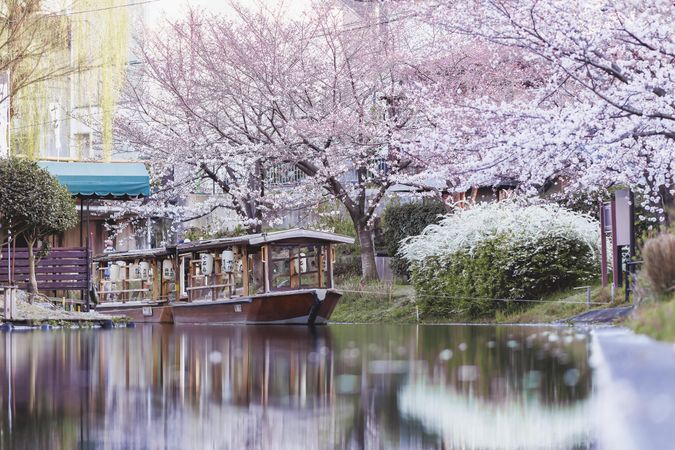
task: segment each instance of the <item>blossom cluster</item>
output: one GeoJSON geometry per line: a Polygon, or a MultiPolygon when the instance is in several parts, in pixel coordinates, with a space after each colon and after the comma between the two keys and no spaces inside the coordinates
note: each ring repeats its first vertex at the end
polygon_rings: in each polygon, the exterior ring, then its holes
{"type": "Polygon", "coordinates": [[[550,203],[533,205],[525,205],[518,201],[510,200],[496,203],[479,203],[456,212],[447,216],[437,224],[430,225],[419,235],[404,240],[401,246],[400,253],[407,261],[422,266],[435,257],[447,257],[461,250],[471,253],[480,244],[489,239],[502,236],[507,237],[511,245],[534,243],[544,238],[560,238],[577,240],[586,244],[594,255],[598,254],[600,242],[600,232],[599,223],[593,218],[587,215],[574,212],[558,205],[550,203]]]}

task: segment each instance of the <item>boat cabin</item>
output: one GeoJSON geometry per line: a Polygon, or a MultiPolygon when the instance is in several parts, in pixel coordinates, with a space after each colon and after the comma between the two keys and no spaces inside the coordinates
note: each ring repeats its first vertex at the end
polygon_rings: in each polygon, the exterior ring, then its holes
{"type": "Polygon", "coordinates": [[[176,283],[179,287],[179,299],[189,301],[220,300],[280,292],[307,289],[329,289],[333,287],[333,267],[335,260],[335,245],[343,243],[350,244],[354,242],[352,238],[324,232],[301,229],[200,241],[178,245],[176,249],[179,271],[176,275],[176,283]]]}
{"type": "Polygon", "coordinates": [[[114,252],[94,258],[94,263],[97,274],[99,303],[119,302],[124,303],[132,301],[167,302],[175,299],[175,248],[159,248],[157,249],[142,250],[127,252],[114,252]]]}

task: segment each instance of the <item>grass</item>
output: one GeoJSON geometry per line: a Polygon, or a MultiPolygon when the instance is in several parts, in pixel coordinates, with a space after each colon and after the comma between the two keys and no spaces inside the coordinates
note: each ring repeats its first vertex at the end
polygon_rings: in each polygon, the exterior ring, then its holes
{"type": "MultiPolygon", "coordinates": [[[[413,286],[398,283],[374,282],[360,285],[358,278],[351,278],[338,283],[338,289],[343,290],[343,296],[330,318],[332,322],[371,323],[417,323],[417,309],[413,286]]],[[[521,311],[504,314],[498,312],[495,318],[480,320],[481,323],[545,323],[565,320],[573,316],[590,310],[585,303],[587,294],[585,290],[569,290],[562,292],[558,292],[544,298],[544,302],[536,304],[526,303],[521,311]]],[[[591,301],[595,303],[605,303],[610,307],[608,290],[595,285],[592,289],[591,301]]],[[[449,322],[457,320],[452,317],[438,317],[431,321],[424,322],[449,322]]],[[[595,309],[605,306],[593,305],[595,309]]]]}
{"type": "Polygon", "coordinates": [[[361,286],[358,278],[350,278],[339,283],[338,288],[343,292],[343,296],[337,305],[331,317],[331,322],[372,323],[413,323],[417,321],[416,306],[414,299],[414,292],[411,286],[402,284],[381,282],[371,282],[361,286]]]}
{"type": "Polygon", "coordinates": [[[641,304],[636,313],[625,325],[632,329],[637,333],[644,334],[658,340],[675,342],[675,292],[672,292],[660,300],[653,300],[641,304]]]}

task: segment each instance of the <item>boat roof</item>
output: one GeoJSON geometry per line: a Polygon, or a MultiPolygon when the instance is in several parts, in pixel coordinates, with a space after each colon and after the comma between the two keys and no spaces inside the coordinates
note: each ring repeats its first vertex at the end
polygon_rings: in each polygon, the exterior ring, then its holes
{"type": "Polygon", "coordinates": [[[352,237],[350,237],[322,231],[311,230],[300,228],[295,228],[287,230],[269,233],[262,233],[258,235],[251,235],[249,241],[249,245],[258,245],[267,243],[299,239],[307,241],[316,241],[332,243],[336,243],[353,244],[356,240],[352,237]]]}
{"type": "Polygon", "coordinates": [[[180,253],[223,247],[230,245],[241,245],[258,246],[270,243],[327,243],[336,243],[353,244],[355,238],[322,231],[311,230],[300,228],[295,228],[287,230],[265,233],[252,234],[234,237],[195,241],[178,245],[176,250],[180,253]]]}
{"type": "Polygon", "coordinates": [[[93,260],[96,262],[121,261],[132,261],[138,259],[164,257],[173,254],[174,248],[157,248],[119,252],[112,252],[97,256],[93,260]]]}
{"type": "Polygon", "coordinates": [[[232,245],[239,245],[258,246],[270,243],[289,243],[304,244],[321,243],[354,244],[355,238],[322,231],[311,230],[300,228],[295,228],[287,230],[231,237],[196,241],[180,244],[175,247],[159,248],[121,252],[114,252],[101,255],[94,258],[94,262],[123,261],[132,261],[137,259],[162,257],[172,255],[176,249],[181,253],[226,247],[232,245]]]}

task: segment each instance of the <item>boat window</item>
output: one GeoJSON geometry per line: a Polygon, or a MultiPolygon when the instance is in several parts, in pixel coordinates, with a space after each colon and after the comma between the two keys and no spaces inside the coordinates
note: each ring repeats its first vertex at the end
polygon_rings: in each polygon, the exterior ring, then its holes
{"type": "Polygon", "coordinates": [[[272,289],[279,289],[290,288],[290,278],[291,274],[290,269],[290,259],[293,251],[293,247],[288,247],[272,246],[271,249],[270,261],[271,281],[271,285],[272,289]]]}
{"type": "Polygon", "coordinates": [[[248,251],[248,274],[249,292],[246,294],[251,295],[263,293],[265,290],[264,270],[262,260],[263,256],[260,248],[254,248],[248,251]]]}
{"type": "Polygon", "coordinates": [[[270,269],[271,286],[272,290],[286,290],[327,287],[328,280],[326,259],[327,255],[327,247],[320,245],[271,245],[270,269]]]}

